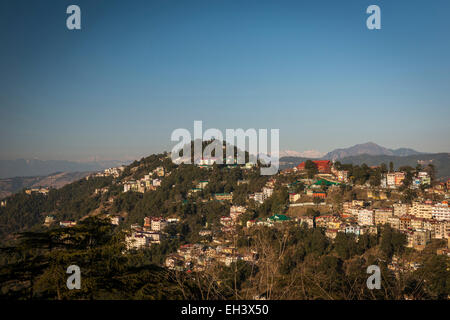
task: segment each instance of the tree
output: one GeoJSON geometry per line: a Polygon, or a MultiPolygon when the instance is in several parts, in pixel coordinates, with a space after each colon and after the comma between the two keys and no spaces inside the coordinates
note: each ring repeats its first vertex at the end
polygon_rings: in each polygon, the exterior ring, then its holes
{"type": "Polygon", "coordinates": [[[402,253],[406,244],[406,236],[403,234],[393,229],[388,225],[384,225],[381,235],[381,240],[380,247],[383,253],[390,259],[393,255],[393,254],[402,253]]]}
{"type": "Polygon", "coordinates": [[[305,169],[307,172],[307,174],[308,178],[312,179],[318,172],[318,169],[315,163],[311,160],[307,160],[305,163],[305,169]]]}
{"type": "Polygon", "coordinates": [[[352,234],[347,234],[342,232],[338,232],[334,242],[334,246],[335,250],[342,259],[346,260],[350,258],[357,253],[357,244],[355,240],[355,236],[352,234]]]}
{"type": "Polygon", "coordinates": [[[431,164],[429,164],[427,165],[426,170],[430,176],[430,177],[432,184],[435,180],[436,176],[436,169],[434,165],[434,164],[429,163],[431,164]]]}
{"type": "Polygon", "coordinates": [[[313,199],[313,203],[317,206],[324,201],[323,200],[323,199],[319,197],[314,197],[313,199]]]}
{"type": "Polygon", "coordinates": [[[450,272],[449,268],[450,260],[448,257],[440,255],[433,255],[431,258],[426,260],[424,266],[417,271],[419,278],[424,278],[425,287],[425,291],[434,299],[447,299],[450,292],[450,272]]]}

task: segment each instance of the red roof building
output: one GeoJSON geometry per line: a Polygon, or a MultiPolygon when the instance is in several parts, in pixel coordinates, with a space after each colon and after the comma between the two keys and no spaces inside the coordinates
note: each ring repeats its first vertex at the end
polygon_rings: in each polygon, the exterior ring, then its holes
{"type": "MultiPolygon", "coordinates": [[[[331,161],[329,160],[313,160],[312,162],[317,166],[319,174],[320,173],[331,173],[331,161]]],[[[305,166],[306,162],[303,162],[297,166],[297,168],[300,172],[301,171],[305,170],[305,166]]]]}
{"type": "Polygon", "coordinates": [[[325,199],[327,196],[326,192],[313,192],[313,197],[316,198],[320,198],[325,199]]]}

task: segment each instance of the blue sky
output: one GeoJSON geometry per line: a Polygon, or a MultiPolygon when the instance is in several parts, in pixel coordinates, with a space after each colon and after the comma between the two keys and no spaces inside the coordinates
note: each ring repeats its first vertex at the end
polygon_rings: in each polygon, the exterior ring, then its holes
{"type": "Polygon", "coordinates": [[[449,26],[450,2],[446,0],[420,1],[324,1],[204,0],[113,1],[55,0],[38,1],[2,0],[0,6],[0,159],[28,158],[82,160],[93,159],[132,159],[172,148],[171,133],[176,128],[193,129],[193,120],[202,120],[204,128],[279,128],[281,148],[300,151],[314,149],[325,152],[335,148],[371,141],[391,148],[408,147],[427,152],[450,152],[450,55],[449,26]],[[80,5],[82,14],[82,31],[69,31],[66,27],[66,7],[71,4],[80,5]],[[382,29],[371,31],[366,28],[366,9],[371,3],[381,6],[382,29]]]}

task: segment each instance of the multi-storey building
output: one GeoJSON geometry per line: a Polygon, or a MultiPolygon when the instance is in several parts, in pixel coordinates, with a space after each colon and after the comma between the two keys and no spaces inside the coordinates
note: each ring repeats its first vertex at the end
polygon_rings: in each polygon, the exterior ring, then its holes
{"type": "Polygon", "coordinates": [[[400,224],[400,230],[407,230],[411,229],[411,219],[415,216],[408,215],[404,215],[400,217],[399,216],[400,224]]]}
{"type": "Polygon", "coordinates": [[[231,201],[233,197],[232,193],[218,193],[214,194],[214,196],[215,200],[222,201],[227,201],[225,200],[231,201]]]}
{"type": "Polygon", "coordinates": [[[345,226],[345,233],[352,233],[358,236],[361,234],[360,226],[351,224],[345,226]]]}
{"type": "Polygon", "coordinates": [[[256,192],[254,195],[254,199],[257,203],[258,202],[262,204],[265,201],[267,197],[266,196],[263,192],[256,192]]]}
{"type": "Polygon", "coordinates": [[[425,219],[416,217],[412,217],[410,221],[410,228],[415,230],[419,229],[423,229],[425,219]]]}
{"type": "Polygon", "coordinates": [[[400,203],[396,203],[392,205],[394,210],[393,214],[396,216],[401,217],[399,216],[410,214],[411,205],[410,204],[400,203]]]}
{"type": "Polygon", "coordinates": [[[360,209],[357,214],[358,222],[358,224],[362,226],[366,225],[367,226],[374,225],[374,212],[373,210],[365,209],[360,209]]]}
{"type": "Polygon", "coordinates": [[[395,186],[397,187],[401,185],[402,185],[404,178],[405,180],[406,174],[403,172],[395,172],[395,186]]]}
{"type": "Polygon", "coordinates": [[[391,188],[395,187],[395,173],[387,173],[386,176],[386,181],[387,187],[391,187],[391,188]]]}
{"type": "Polygon", "coordinates": [[[165,229],[167,227],[168,223],[165,219],[161,217],[157,218],[156,217],[151,219],[151,230],[154,231],[161,231],[165,229]]]}
{"type": "Polygon", "coordinates": [[[406,174],[403,172],[393,172],[391,173],[387,173],[386,176],[386,186],[390,188],[393,188],[398,187],[401,185],[402,185],[404,178],[405,180],[406,174]]]}
{"type": "Polygon", "coordinates": [[[441,221],[450,221],[450,208],[447,201],[443,201],[445,202],[434,204],[436,205],[432,206],[432,218],[441,221]]]}
{"type": "Polygon", "coordinates": [[[423,250],[427,244],[431,241],[431,235],[430,231],[426,230],[415,230],[412,235],[412,247],[416,249],[417,250],[423,250]]]}
{"type": "Polygon", "coordinates": [[[392,217],[393,215],[393,209],[391,208],[382,208],[378,209],[375,209],[374,218],[375,223],[376,225],[380,224],[383,225],[387,223],[388,223],[388,218],[392,217]]]}
{"type": "Polygon", "coordinates": [[[272,196],[274,189],[272,188],[264,187],[262,190],[263,193],[266,197],[267,198],[272,196]]]}
{"type": "Polygon", "coordinates": [[[241,215],[246,212],[246,208],[242,206],[231,206],[230,209],[230,217],[234,220],[232,221],[236,221],[239,217],[241,215]]]}
{"type": "Polygon", "coordinates": [[[447,230],[446,225],[449,224],[450,226],[450,223],[445,221],[436,221],[436,223],[434,225],[434,237],[437,239],[443,239],[447,238],[447,230]]]}
{"type": "Polygon", "coordinates": [[[431,202],[427,202],[423,203],[419,202],[414,202],[411,209],[411,214],[419,218],[431,219],[432,217],[432,212],[433,206],[431,202]]]}
{"type": "Polygon", "coordinates": [[[387,223],[393,228],[399,230],[400,228],[400,218],[397,216],[392,216],[387,219],[387,223]]]}

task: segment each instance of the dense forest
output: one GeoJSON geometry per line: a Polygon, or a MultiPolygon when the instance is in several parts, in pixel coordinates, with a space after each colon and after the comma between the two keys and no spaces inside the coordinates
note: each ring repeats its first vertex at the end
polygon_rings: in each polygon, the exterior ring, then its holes
{"type": "Polygon", "coordinates": [[[189,273],[173,271],[159,267],[162,257],[176,247],[166,243],[148,250],[124,253],[123,234],[109,223],[96,218],[87,218],[74,228],[53,229],[42,232],[31,232],[21,233],[16,245],[2,248],[0,274],[0,297],[6,299],[205,299],[252,299],[256,297],[276,299],[444,299],[450,290],[450,272],[448,268],[448,258],[427,252],[423,258],[423,266],[415,271],[404,273],[400,278],[387,268],[387,263],[394,255],[411,254],[404,246],[405,242],[404,236],[386,227],[382,229],[379,236],[362,236],[358,241],[350,235],[341,234],[331,243],[322,230],[288,225],[281,229],[266,228],[256,229],[250,234],[241,234],[237,245],[260,249],[259,263],[255,265],[242,261],[226,266],[219,265],[203,273],[189,273]],[[365,269],[372,264],[380,265],[382,275],[382,290],[368,290],[366,286],[367,275],[365,269]],[[76,264],[81,268],[81,290],[67,290],[67,266],[76,264]]]}

